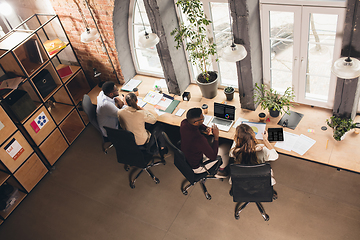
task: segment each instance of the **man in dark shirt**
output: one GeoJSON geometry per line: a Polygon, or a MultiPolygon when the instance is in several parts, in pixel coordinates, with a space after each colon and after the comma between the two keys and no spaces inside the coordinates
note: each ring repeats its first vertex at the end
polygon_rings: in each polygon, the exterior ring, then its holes
{"type": "MultiPolygon", "coordinates": [[[[215,124],[211,129],[203,124],[204,120],[204,117],[200,108],[193,108],[188,110],[186,117],[181,123],[180,129],[181,139],[181,148],[189,164],[193,169],[194,173],[200,173],[204,172],[215,164],[219,161],[221,161],[221,157],[217,155],[219,146],[219,130],[215,124]],[[214,141],[210,144],[204,134],[209,135],[212,133],[214,137],[214,141]],[[210,161],[205,163],[205,168],[200,165],[203,163],[203,158],[204,154],[210,161]]],[[[215,175],[218,177],[224,177],[227,175],[220,172],[226,167],[227,163],[220,166],[220,171],[215,175]]]]}

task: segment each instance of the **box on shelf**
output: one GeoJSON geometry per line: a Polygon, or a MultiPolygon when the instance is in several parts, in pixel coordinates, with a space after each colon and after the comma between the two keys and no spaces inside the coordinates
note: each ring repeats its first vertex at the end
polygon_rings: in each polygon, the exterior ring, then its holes
{"type": "Polygon", "coordinates": [[[57,86],[57,85],[54,80],[50,73],[47,69],[42,69],[33,79],[33,81],[40,93],[43,98],[44,98],[50,94],[57,86]]]}
{"type": "Polygon", "coordinates": [[[0,211],[7,211],[9,207],[11,207],[16,201],[20,197],[18,189],[8,184],[4,184],[0,186],[0,211]]]}
{"type": "Polygon", "coordinates": [[[30,96],[26,91],[18,89],[16,89],[5,98],[4,101],[8,107],[12,110],[20,122],[33,112],[36,108],[36,106],[34,102],[30,97],[30,96]]]}

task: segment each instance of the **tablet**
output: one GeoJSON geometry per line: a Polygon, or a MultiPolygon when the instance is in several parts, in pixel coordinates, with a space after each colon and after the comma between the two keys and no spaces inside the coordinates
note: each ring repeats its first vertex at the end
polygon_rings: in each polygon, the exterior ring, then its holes
{"type": "Polygon", "coordinates": [[[284,139],[283,128],[268,128],[268,141],[284,141],[284,139]]]}

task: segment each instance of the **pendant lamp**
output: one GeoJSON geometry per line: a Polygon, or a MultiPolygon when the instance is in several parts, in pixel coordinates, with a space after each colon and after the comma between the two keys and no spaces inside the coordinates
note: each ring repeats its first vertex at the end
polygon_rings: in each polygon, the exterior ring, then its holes
{"type": "Polygon", "coordinates": [[[144,29],[144,31],[139,34],[139,40],[138,45],[142,48],[150,48],[155,46],[160,40],[158,36],[154,33],[147,33],[144,22],[142,16],[140,8],[138,3],[136,0],[137,7],[138,5],[139,12],[144,29]]]}
{"type": "Polygon", "coordinates": [[[232,62],[236,62],[242,60],[247,56],[247,52],[244,46],[240,44],[235,44],[234,41],[234,36],[232,26],[231,16],[230,5],[229,7],[229,11],[230,27],[231,31],[232,43],[231,45],[226,47],[223,52],[222,58],[226,61],[232,62]]]}
{"type": "Polygon", "coordinates": [[[232,45],[226,47],[224,50],[222,58],[227,61],[232,62],[236,62],[242,60],[247,56],[247,52],[244,46],[240,44],[236,44],[233,42],[232,41],[232,45]]]}
{"type": "Polygon", "coordinates": [[[351,79],[356,78],[360,76],[360,62],[358,59],[350,57],[351,53],[351,46],[353,35],[354,29],[356,25],[356,23],[355,23],[358,4],[358,0],[355,0],[354,12],[352,22],[352,26],[349,45],[348,57],[343,57],[335,61],[331,69],[334,74],[338,77],[344,79],[351,79]]]}
{"type": "Polygon", "coordinates": [[[85,31],[81,34],[81,42],[86,43],[88,43],[97,39],[100,37],[99,32],[97,30],[89,28],[88,26],[85,31]]]}

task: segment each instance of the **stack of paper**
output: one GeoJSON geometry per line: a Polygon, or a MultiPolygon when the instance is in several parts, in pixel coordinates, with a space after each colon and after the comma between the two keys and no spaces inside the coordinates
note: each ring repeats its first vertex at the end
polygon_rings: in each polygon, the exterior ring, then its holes
{"type": "Polygon", "coordinates": [[[302,134],[300,136],[292,133],[286,132],[284,130],[284,139],[283,143],[278,141],[275,145],[275,147],[281,148],[288,151],[293,151],[301,155],[305,153],[314,145],[316,141],[302,134]]]}
{"type": "Polygon", "coordinates": [[[131,79],[126,83],[126,84],[122,86],[121,90],[125,91],[129,91],[129,92],[133,91],[133,89],[137,87],[142,81],[141,80],[131,79]]]}

